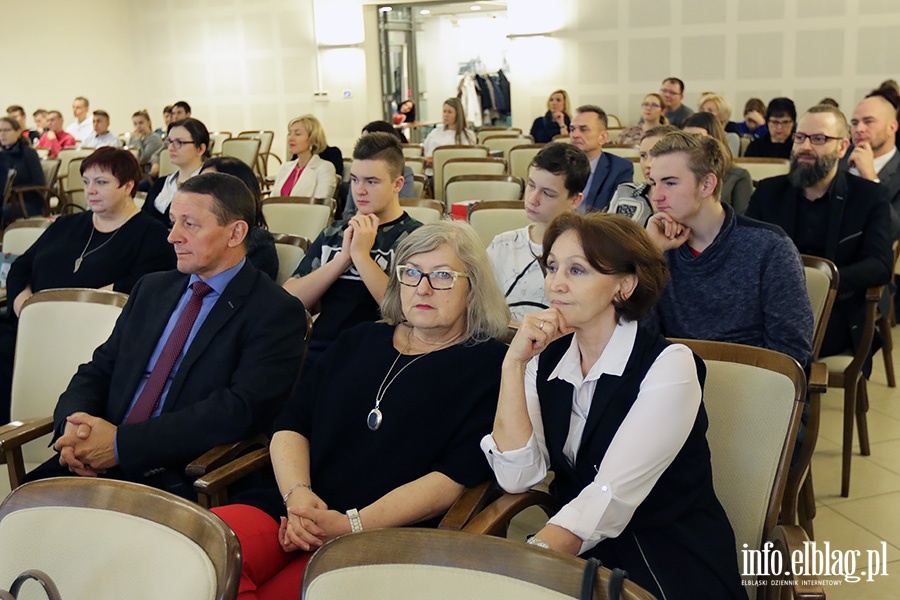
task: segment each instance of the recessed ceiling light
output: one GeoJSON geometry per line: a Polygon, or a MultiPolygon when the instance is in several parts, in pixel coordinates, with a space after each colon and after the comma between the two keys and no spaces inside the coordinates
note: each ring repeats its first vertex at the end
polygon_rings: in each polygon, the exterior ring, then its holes
{"type": "Polygon", "coordinates": [[[392,7],[388,6],[383,6],[379,8],[380,13],[381,12],[390,12],[392,11],[392,7]]]}
{"type": "Polygon", "coordinates": [[[431,11],[427,9],[423,9],[421,10],[420,11],[420,15],[430,15],[431,13],[431,11]]]}
{"type": "Polygon", "coordinates": [[[472,11],[477,11],[481,10],[482,7],[478,5],[474,5],[470,7],[472,11]]]}

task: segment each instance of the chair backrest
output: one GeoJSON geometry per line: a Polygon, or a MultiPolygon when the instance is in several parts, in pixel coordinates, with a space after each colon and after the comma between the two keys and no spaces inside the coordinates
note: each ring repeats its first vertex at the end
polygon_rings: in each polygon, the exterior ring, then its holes
{"type": "Polygon", "coordinates": [[[447,160],[444,164],[443,169],[444,182],[448,182],[451,178],[462,175],[502,175],[506,174],[506,162],[501,158],[488,157],[486,158],[455,158],[447,160]]]}
{"type": "Polygon", "coordinates": [[[336,204],[333,198],[283,197],[275,197],[262,200],[262,210],[271,231],[304,237],[313,241],[319,234],[333,219],[336,204]]]}
{"type": "MultiPolygon", "coordinates": [[[[11,395],[11,415],[13,420],[46,417],[52,415],[59,397],[68,386],[79,365],[90,360],[95,349],[107,340],[127,299],[127,295],[116,292],[90,289],[64,289],[44,290],[35,294],[25,302],[18,323],[11,395]]],[[[47,446],[49,438],[42,438],[24,446],[23,453],[26,463],[42,462],[54,454],[47,446]]]]}
{"type": "Polygon", "coordinates": [[[159,162],[160,166],[159,173],[159,177],[165,177],[177,171],[178,167],[171,163],[170,156],[167,148],[163,148],[159,155],[159,162]]]}
{"type": "Polygon", "coordinates": [[[405,164],[410,167],[414,175],[423,175],[425,170],[424,162],[424,158],[414,157],[409,158],[405,158],[405,164]]]}
{"type": "Polygon", "coordinates": [[[508,157],[509,169],[509,173],[514,176],[521,178],[523,181],[527,181],[529,167],[532,161],[537,154],[546,144],[523,144],[515,146],[509,150],[508,157]]]}
{"type": "Polygon", "coordinates": [[[0,190],[0,200],[2,200],[1,204],[5,205],[10,198],[16,177],[17,173],[15,169],[8,169],[7,176],[3,190],[0,190]]]}
{"type": "Polygon", "coordinates": [[[405,158],[420,158],[424,157],[424,148],[422,144],[401,144],[403,154],[405,158]]]}
{"type": "Polygon", "coordinates": [[[627,159],[633,163],[633,183],[646,183],[646,179],[644,176],[640,163],[640,157],[630,157],[627,159]]]}
{"type": "MultiPolygon", "coordinates": [[[[59,178],[66,178],[69,172],[69,162],[74,159],[79,158],[83,158],[89,155],[93,152],[93,149],[67,148],[63,148],[56,157],[60,161],[59,178]]],[[[80,181],[80,173],[78,178],[80,181]]]]}
{"type": "Polygon", "coordinates": [[[483,201],[473,205],[468,219],[486,248],[496,235],[503,232],[523,227],[529,224],[522,201],[483,201]]]}
{"type": "Polygon", "coordinates": [[[428,199],[414,199],[400,198],[400,204],[404,211],[408,213],[413,218],[425,224],[437,222],[442,219],[444,215],[443,206],[440,202],[428,199]]]}
{"type": "Polygon", "coordinates": [[[813,361],[817,360],[839,285],[839,273],[836,266],[828,259],[807,255],[801,255],[805,269],[806,284],[814,319],[814,331],[812,347],[813,355],[813,361]]]}
{"type": "Polygon", "coordinates": [[[521,200],[524,187],[524,181],[517,177],[506,175],[457,175],[447,180],[445,187],[445,203],[448,207],[457,202],[468,200],[521,200]]]}
{"type": "Polygon", "coordinates": [[[607,129],[620,129],[623,127],[620,118],[616,115],[611,113],[607,113],[607,129]]]}
{"type": "Polygon", "coordinates": [[[235,157],[254,169],[254,172],[258,172],[258,164],[260,144],[260,139],[242,138],[230,138],[222,142],[222,146],[221,155],[235,157]]]}
{"type": "Polygon", "coordinates": [[[84,158],[80,157],[69,160],[67,176],[61,181],[61,191],[64,192],[64,202],[78,206],[82,208],[87,208],[84,191],[84,185],[80,171],[84,158]]]}
{"type": "Polygon", "coordinates": [[[255,139],[260,141],[255,170],[263,178],[267,177],[268,158],[274,138],[274,132],[265,130],[258,131],[245,131],[238,134],[237,139],[255,139]]]}
{"type": "MultiPolygon", "coordinates": [[[[433,600],[448,600],[458,598],[515,598],[519,600],[564,600],[581,597],[581,587],[586,561],[561,553],[544,551],[515,541],[463,532],[406,528],[394,528],[362,531],[330,541],[315,554],[306,567],[300,597],[309,600],[335,600],[359,596],[359,590],[366,589],[365,598],[372,600],[399,600],[426,598],[433,600]]],[[[621,600],[649,600],[654,597],[632,582],[626,580],[620,596],[621,600]]],[[[610,571],[600,567],[591,598],[606,598],[610,571]]]]}
{"type": "MultiPolygon", "coordinates": [[[[806,394],[806,380],[803,370],[793,358],[771,350],[728,343],[693,340],[672,340],[685,344],[704,360],[707,370],[703,396],[709,423],[707,437],[710,448],[715,491],[735,532],[737,555],[742,556],[743,544],[757,551],[777,523],[806,394]]],[[[745,587],[753,598],[756,591],[751,583],[745,587]]]]}
{"type": "Polygon", "coordinates": [[[489,151],[487,147],[483,146],[455,145],[447,145],[436,148],[433,153],[434,193],[436,200],[443,201],[444,183],[446,180],[443,173],[443,167],[446,161],[453,158],[463,158],[467,157],[480,158],[485,158],[489,156],[489,151]]]}
{"type": "Polygon", "coordinates": [[[763,179],[787,174],[789,172],[790,164],[789,160],[778,158],[750,157],[741,157],[734,160],[734,165],[746,169],[749,173],[754,184],[763,179]]]}
{"type": "Polygon", "coordinates": [[[210,154],[214,156],[222,154],[222,146],[225,141],[232,138],[231,132],[221,132],[210,132],[210,154]]]}
{"type": "Polygon", "coordinates": [[[484,139],[490,136],[503,135],[515,135],[517,136],[522,134],[521,128],[509,127],[483,127],[476,132],[476,139],[479,144],[483,143],[484,139]]]}
{"type": "Polygon", "coordinates": [[[635,148],[632,146],[626,146],[606,145],[602,147],[604,152],[624,158],[639,157],[639,149],[635,148]]]}
{"type": "Polygon", "coordinates": [[[2,244],[2,254],[21,255],[37,241],[37,240],[52,223],[50,219],[39,218],[41,219],[24,219],[16,221],[10,224],[3,233],[2,244]]]}
{"type": "Polygon", "coordinates": [[[305,255],[311,242],[305,237],[295,235],[278,233],[273,235],[279,264],[278,275],[276,280],[279,285],[281,285],[290,278],[305,255]]]}
{"type": "Polygon", "coordinates": [[[240,545],[234,532],[214,514],[188,501],[163,491],[137,484],[106,479],[66,477],[27,483],[10,494],[0,507],[0,579],[6,586],[25,569],[39,569],[51,577],[65,600],[108,598],[187,600],[224,600],[236,597],[241,567],[240,545]]]}
{"type": "Polygon", "coordinates": [[[58,159],[50,159],[48,158],[41,160],[41,164],[45,181],[45,185],[49,188],[53,188],[56,184],[60,169],[61,161],[58,159]]]}
{"type": "Polygon", "coordinates": [[[508,160],[508,154],[511,148],[522,145],[533,144],[534,140],[532,136],[528,135],[489,135],[484,140],[482,144],[488,147],[492,155],[501,152],[503,160],[508,160]]]}
{"type": "Polygon", "coordinates": [[[343,161],[344,169],[341,178],[342,183],[346,184],[350,183],[351,172],[351,168],[353,160],[351,157],[343,157],[343,161]]]}
{"type": "Polygon", "coordinates": [[[423,174],[415,174],[414,177],[413,189],[415,198],[425,198],[425,190],[427,183],[427,177],[423,174]]]}

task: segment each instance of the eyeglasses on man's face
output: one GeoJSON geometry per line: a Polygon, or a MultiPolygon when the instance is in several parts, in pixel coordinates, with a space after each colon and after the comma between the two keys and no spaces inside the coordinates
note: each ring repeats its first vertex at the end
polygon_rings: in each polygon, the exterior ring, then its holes
{"type": "Polygon", "coordinates": [[[808,138],[812,145],[820,146],[825,144],[831,140],[840,140],[844,138],[831,136],[823,134],[813,134],[809,135],[801,132],[795,132],[792,137],[794,143],[799,145],[804,143],[808,138]]]}
{"type": "Polygon", "coordinates": [[[427,280],[432,289],[437,290],[448,290],[454,287],[456,282],[459,277],[469,277],[466,273],[449,270],[438,270],[427,273],[411,266],[403,265],[397,265],[397,276],[400,283],[407,286],[416,287],[419,285],[423,278],[427,280]]]}

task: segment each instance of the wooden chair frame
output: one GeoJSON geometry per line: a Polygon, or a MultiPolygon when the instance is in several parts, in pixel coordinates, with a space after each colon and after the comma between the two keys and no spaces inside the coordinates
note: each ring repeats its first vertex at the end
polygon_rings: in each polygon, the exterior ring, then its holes
{"type": "Polygon", "coordinates": [[[400,203],[401,207],[419,207],[431,209],[438,211],[442,217],[446,214],[444,204],[432,199],[412,198],[400,198],[400,203]]]}
{"type": "MultiPolygon", "coordinates": [[[[884,364],[887,383],[889,388],[896,388],[896,382],[892,353],[893,348],[892,333],[892,328],[896,323],[896,318],[894,304],[896,290],[884,294],[890,299],[890,305],[889,310],[885,313],[879,312],[876,322],[876,326],[882,341],[881,351],[884,364]]],[[[894,273],[900,259],[900,241],[895,240],[892,245],[893,254],[892,273],[894,273]]]]}
{"type": "Polygon", "coordinates": [[[45,185],[38,185],[18,186],[13,188],[13,193],[17,194],[17,199],[24,214],[25,214],[24,199],[24,194],[33,191],[40,193],[43,200],[43,213],[45,216],[50,214],[51,210],[50,199],[57,194],[56,190],[61,162],[59,159],[48,159],[41,160],[41,164],[45,180],[45,185]]]}
{"type": "MultiPolygon", "coordinates": [[[[306,569],[301,590],[301,599],[309,598],[309,590],[319,576],[338,569],[367,565],[433,565],[493,574],[533,584],[573,598],[581,597],[581,587],[586,561],[573,556],[544,550],[508,540],[474,535],[463,532],[407,528],[390,528],[363,532],[342,536],[329,542],[314,555],[306,569]]],[[[619,597],[623,600],[652,600],[653,596],[629,580],[625,580],[619,597]]],[[[610,571],[600,566],[592,592],[592,598],[607,599],[610,571]]]]}
{"type": "Polygon", "coordinates": [[[434,177],[433,186],[434,196],[436,200],[443,200],[443,193],[445,180],[443,174],[443,166],[445,162],[454,158],[487,158],[491,156],[490,150],[485,145],[457,145],[447,145],[436,147],[432,156],[434,177]],[[472,153],[468,156],[461,157],[451,155],[450,158],[441,158],[442,155],[451,151],[459,151],[461,150],[472,153]]]}
{"type": "Polygon", "coordinates": [[[237,597],[241,568],[241,549],[236,535],[223,521],[213,514],[188,501],[166,492],[134,483],[98,478],[65,477],[30,482],[13,491],[0,506],[0,520],[17,511],[38,507],[81,507],[128,514],[156,523],[178,532],[202,548],[210,560],[216,573],[215,600],[229,600],[237,597]]]}

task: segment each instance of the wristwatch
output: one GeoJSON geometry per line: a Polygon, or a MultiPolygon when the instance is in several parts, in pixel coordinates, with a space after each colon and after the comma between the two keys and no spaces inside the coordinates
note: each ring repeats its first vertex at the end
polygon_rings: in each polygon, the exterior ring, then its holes
{"type": "Polygon", "coordinates": [[[551,549],[548,543],[535,536],[531,536],[527,541],[527,544],[539,547],[545,549],[551,549]]]}

